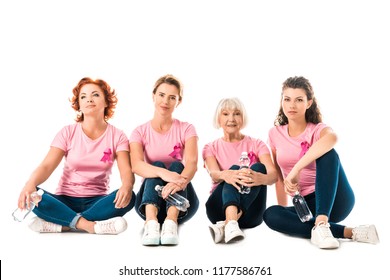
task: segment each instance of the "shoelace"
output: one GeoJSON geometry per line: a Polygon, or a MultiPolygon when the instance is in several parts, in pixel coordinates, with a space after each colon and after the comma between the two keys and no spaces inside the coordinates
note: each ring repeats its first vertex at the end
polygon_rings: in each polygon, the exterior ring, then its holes
{"type": "Polygon", "coordinates": [[[42,232],[55,232],[56,226],[55,224],[50,222],[44,221],[42,223],[42,232]]]}
{"type": "Polygon", "coordinates": [[[99,226],[102,232],[105,233],[116,233],[116,230],[114,225],[114,221],[109,221],[107,222],[99,222],[99,226]]]}
{"type": "Polygon", "coordinates": [[[321,235],[325,238],[329,237],[333,237],[333,236],[330,230],[330,225],[328,224],[321,223],[318,225],[317,226],[321,235]]]}
{"type": "Polygon", "coordinates": [[[368,230],[364,228],[362,229],[354,229],[353,232],[353,240],[369,240],[368,231],[368,230]]]}

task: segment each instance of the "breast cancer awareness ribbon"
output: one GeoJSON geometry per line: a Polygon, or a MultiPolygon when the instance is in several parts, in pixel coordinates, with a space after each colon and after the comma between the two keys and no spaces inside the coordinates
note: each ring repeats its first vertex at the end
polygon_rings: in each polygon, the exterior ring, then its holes
{"type": "Polygon", "coordinates": [[[172,152],[168,155],[174,158],[178,160],[182,160],[181,151],[182,149],[182,145],[179,143],[177,143],[174,147],[172,152]]]}
{"type": "Polygon", "coordinates": [[[310,147],[310,144],[306,141],[302,142],[301,143],[301,151],[299,157],[299,159],[303,157],[310,147]]]}
{"type": "Polygon", "coordinates": [[[248,156],[250,160],[250,165],[251,165],[256,162],[258,161],[258,159],[255,153],[251,151],[251,152],[248,153],[248,156]]]}
{"type": "Polygon", "coordinates": [[[110,148],[107,148],[104,152],[104,156],[102,157],[100,161],[107,163],[108,161],[108,163],[112,163],[113,162],[111,158],[112,152],[110,148]]]}

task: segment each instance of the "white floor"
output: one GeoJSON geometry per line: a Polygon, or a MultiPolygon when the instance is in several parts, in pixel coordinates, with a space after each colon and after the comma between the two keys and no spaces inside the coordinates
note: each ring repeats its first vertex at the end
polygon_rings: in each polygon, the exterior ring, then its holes
{"type": "MultiPolygon", "coordinates": [[[[198,212],[193,219],[180,227],[180,245],[170,247],[145,247],[140,244],[143,222],[133,210],[125,216],[129,225],[128,231],[116,236],[102,236],[83,233],[41,234],[29,231],[26,222],[18,223],[13,221],[8,210],[2,212],[3,226],[1,232],[2,279],[126,279],[126,277],[136,279],[147,279],[146,276],[138,276],[120,275],[121,269],[152,268],[170,269],[176,267],[180,269],[203,269],[203,274],[199,279],[213,279],[213,267],[269,267],[272,274],[269,279],[325,279],[358,276],[364,277],[388,275],[382,260],[389,260],[388,231],[379,216],[368,221],[363,206],[357,207],[347,222],[352,225],[358,225],[356,221],[376,223],[382,243],[375,245],[351,242],[342,240],[339,250],[321,250],[312,245],[310,241],[286,236],[272,231],[264,224],[252,229],[245,230],[246,239],[234,244],[214,244],[208,230],[208,222],[203,205],[206,197],[201,197],[201,205],[198,212]]],[[[264,277],[228,275],[222,279],[254,279],[264,277]]],[[[179,279],[194,279],[193,276],[175,276],[179,279]]],[[[150,279],[162,279],[156,276],[149,276],[150,279]]],[[[271,202],[273,194],[272,189],[269,194],[271,202]]],[[[173,276],[165,279],[176,279],[173,276]]],[[[6,205],[14,205],[13,201],[6,205]]]]}

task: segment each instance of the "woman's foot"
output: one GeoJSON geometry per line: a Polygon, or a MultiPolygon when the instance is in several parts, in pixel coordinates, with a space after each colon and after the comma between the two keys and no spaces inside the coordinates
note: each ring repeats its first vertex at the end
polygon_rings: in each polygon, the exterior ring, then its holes
{"type": "Polygon", "coordinates": [[[209,228],[211,234],[213,239],[216,244],[221,242],[224,238],[224,233],[225,221],[220,221],[215,224],[210,225],[209,228]]]}
{"type": "Polygon", "coordinates": [[[322,249],[335,249],[339,247],[339,243],[337,239],[334,238],[332,232],[331,232],[329,223],[326,223],[322,221],[315,226],[313,228],[311,232],[311,242],[315,245],[322,249]]]}
{"type": "Polygon", "coordinates": [[[101,221],[97,221],[94,226],[94,230],[96,234],[118,234],[126,230],[127,228],[127,224],[126,220],[122,217],[115,217],[110,219],[101,221]]]}
{"type": "Polygon", "coordinates": [[[367,243],[376,244],[379,242],[379,239],[376,228],[374,225],[361,225],[352,229],[352,240],[354,241],[367,243]]]}
{"type": "Polygon", "coordinates": [[[177,245],[179,240],[178,235],[178,227],[177,223],[172,220],[168,219],[166,219],[163,224],[162,226],[161,237],[161,244],[164,245],[177,245]]]}
{"type": "Polygon", "coordinates": [[[29,224],[29,228],[34,231],[36,232],[45,233],[58,233],[62,231],[62,226],[54,223],[48,222],[38,217],[34,217],[29,224]]]}
{"type": "Polygon", "coordinates": [[[240,230],[238,222],[234,220],[231,220],[225,225],[224,230],[224,235],[225,243],[228,243],[242,240],[245,236],[241,229],[240,230]]]}
{"type": "Polygon", "coordinates": [[[146,222],[144,226],[144,230],[142,238],[142,245],[150,246],[153,245],[159,245],[160,243],[160,224],[155,220],[150,220],[146,222]]]}

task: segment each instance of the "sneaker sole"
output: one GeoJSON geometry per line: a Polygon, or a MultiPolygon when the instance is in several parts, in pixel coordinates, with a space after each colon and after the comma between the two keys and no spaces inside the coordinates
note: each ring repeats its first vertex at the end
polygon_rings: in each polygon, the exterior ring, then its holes
{"type": "Polygon", "coordinates": [[[335,249],[339,248],[339,243],[335,244],[337,243],[333,244],[322,244],[322,245],[317,243],[312,240],[311,239],[311,243],[316,246],[320,248],[321,249],[335,249]]]}
{"type": "Polygon", "coordinates": [[[229,239],[226,239],[225,237],[225,243],[231,243],[240,241],[244,239],[244,236],[242,235],[237,235],[235,236],[234,236],[229,239]]]}
{"type": "Polygon", "coordinates": [[[161,238],[161,245],[176,245],[178,244],[178,240],[175,238],[161,238]]]}
{"type": "Polygon", "coordinates": [[[142,241],[142,245],[149,246],[156,246],[160,244],[160,242],[159,238],[151,238],[149,239],[143,239],[142,241]]]}

